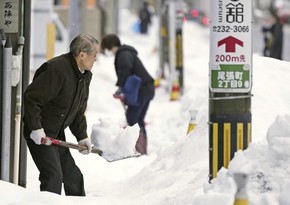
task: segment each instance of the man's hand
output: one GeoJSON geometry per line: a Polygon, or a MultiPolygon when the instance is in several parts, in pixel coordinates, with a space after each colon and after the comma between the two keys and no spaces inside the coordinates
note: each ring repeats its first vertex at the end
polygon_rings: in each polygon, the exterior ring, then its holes
{"type": "Polygon", "coordinates": [[[78,144],[79,145],[85,146],[88,148],[84,150],[79,150],[80,153],[84,154],[88,154],[90,153],[92,149],[91,142],[89,138],[85,138],[85,139],[79,141],[78,144]]]}
{"type": "Polygon", "coordinates": [[[35,130],[32,131],[30,135],[30,137],[35,143],[35,144],[39,145],[44,144],[41,142],[43,141],[41,140],[46,138],[46,135],[42,127],[41,129],[35,130]]]}
{"type": "Polygon", "coordinates": [[[124,93],[122,92],[122,88],[121,87],[117,89],[117,90],[113,95],[114,98],[119,99],[122,101],[124,101],[124,93]]]}

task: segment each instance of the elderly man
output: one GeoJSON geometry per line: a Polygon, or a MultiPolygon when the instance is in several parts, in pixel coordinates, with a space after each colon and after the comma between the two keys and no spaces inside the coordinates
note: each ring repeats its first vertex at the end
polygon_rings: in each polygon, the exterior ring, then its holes
{"type": "Polygon", "coordinates": [[[24,94],[24,115],[23,119],[24,125],[24,136],[33,159],[39,171],[40,190],[61,194],[62,182],[66,195],[77,196],[85,196],[84,182],[82,173],[76,164],[68,148],[53,146],[46,146],[51,143],[42,144],[44,140],[47,136],[65,141],[65,130],[68,126],[72,133],[76,138],[79,144],[88,147],[80,153],[87,154],[91,152],[91,144],[86,131],[87,127],[86,118],[84,114],[87,106],[89,91],[89,86],[92,76],[91,70],[96,59],[99,48],[99,43],[94,37],[84,34],[80,34],[71,41],[70,48],[70,52],[56,57],[44,63],[37,70],[32,82],[27,88],[24,94]]]}

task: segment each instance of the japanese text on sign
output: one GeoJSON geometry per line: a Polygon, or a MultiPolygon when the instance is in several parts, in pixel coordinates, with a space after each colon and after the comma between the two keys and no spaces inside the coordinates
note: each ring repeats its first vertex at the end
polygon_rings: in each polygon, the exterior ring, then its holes
{"type": "Polygon", "coordinates": [[[0,6],[1,5],[0,11],[1,17],[0,23],[1,21],[0,27],[6,32],[17,32],[18,30],[18,12],[19,14],[18,7],[19,1],[17,0],[1,0],[0,6]]]}
{"type": "Polygon", "coordinates": [[[236,22],[239,23],[243,23],[244,19],[244,8],[243,4],[239,3],[235,5],[236,4],[230,3],[226,5],[226,20],[228,23],[232,23],[236,22]]]}
{"type": "Polygon", "coordinates": [[[249,66],[247,65],[219,65],[220,68],[216,70],[212,70],[212,76],[213,78],[211,83],[213,84],[211,85],[218,89],[225,89],[229,91],[231,91],[237,89],[248,89],[250,85],[249,81],[250,79],[249,70],[249,66]]]}
{"type": "Polygon", "coordinates": [[[210,87],[212,92],[248,92],[251,88],[252,46],[252,5],[251,1],[235,0],[212,0],[211,3],[212,8],[211,19],[211,36],[210,69],[210,80],[211,84],[210,87]]]}

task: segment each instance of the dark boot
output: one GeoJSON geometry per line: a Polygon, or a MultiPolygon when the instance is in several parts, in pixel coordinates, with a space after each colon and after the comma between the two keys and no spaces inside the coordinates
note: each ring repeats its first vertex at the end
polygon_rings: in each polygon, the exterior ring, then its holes
{"type": "Polygon", "coordinates": [[[142,155],[146,155],[147,153],[147,139],[146,132],[144,128],[140,128],[139,135],[138,139],[137,139],[135,147],[136,151],[140,153],[142,155]]]}

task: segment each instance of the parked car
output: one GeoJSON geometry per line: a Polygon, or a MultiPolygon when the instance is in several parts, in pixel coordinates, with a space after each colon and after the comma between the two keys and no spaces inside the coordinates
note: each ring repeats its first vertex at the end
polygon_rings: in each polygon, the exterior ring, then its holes
{"type": "Polygon", "coordinates": [[[209,26],[209,20],[208,16],[203,10],[195,8],[191,8],[193,9],[189,9],[189,12],[185,14],[185,20],[192,21],[196,22],[204,26],[209,26]]]}

